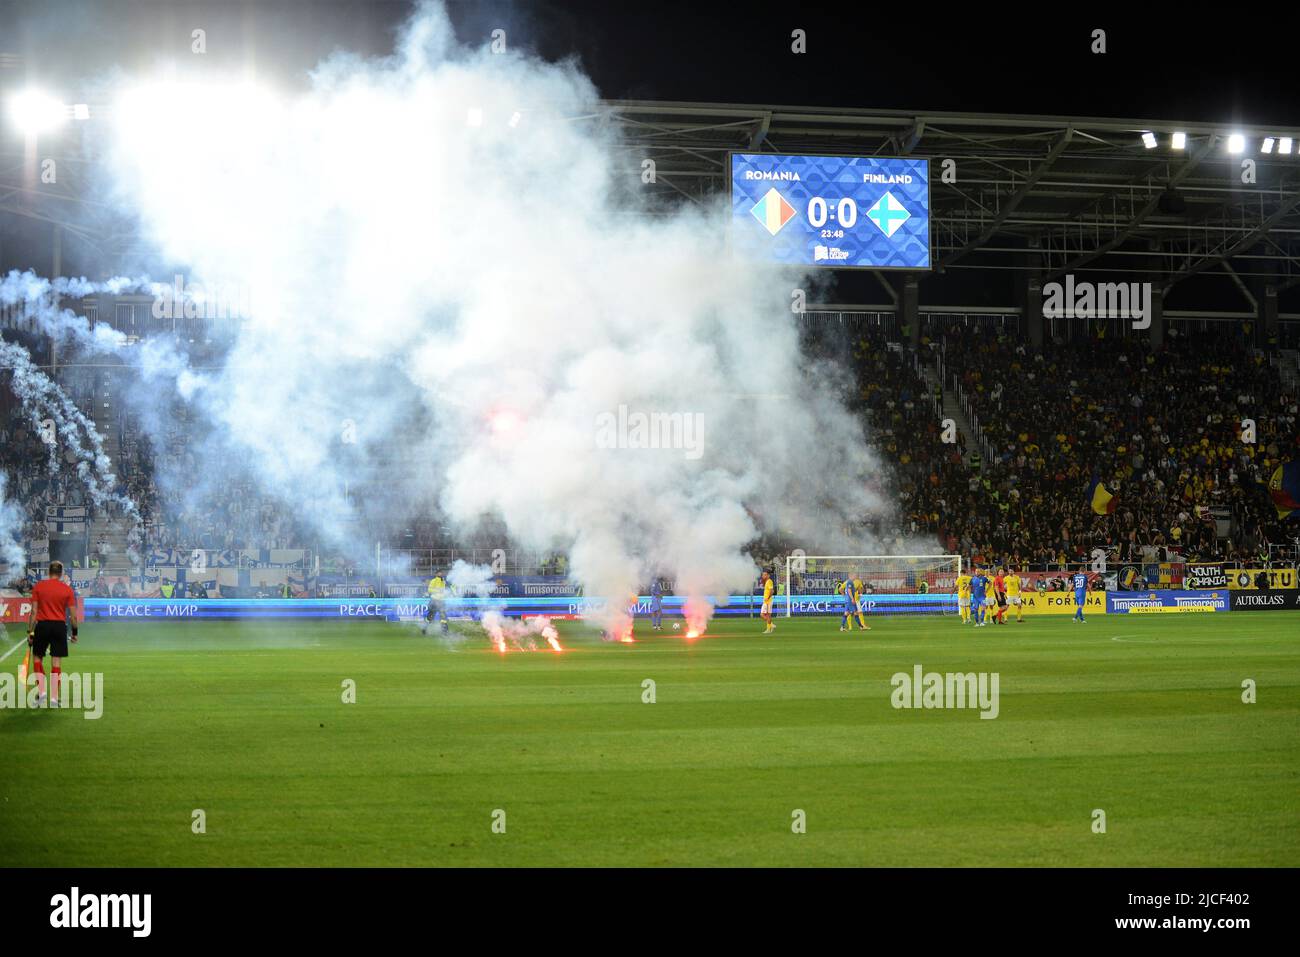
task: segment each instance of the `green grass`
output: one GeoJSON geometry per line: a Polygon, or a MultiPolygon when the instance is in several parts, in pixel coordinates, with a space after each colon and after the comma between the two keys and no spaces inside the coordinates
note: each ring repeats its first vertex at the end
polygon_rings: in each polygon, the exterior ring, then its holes
{"type": "MultiPolygon", "coordinates": [[[[1300,614],[1096,615],[1082,627],[1061,616],[972,631],[950,619],[877,619],[872,633],[841,635],[831,619],[780,622],[777,638],[763,638],[750,620],[714,624],[711,635],[691,645],[670,631],[632,645],[608,645],[575,623],[560,623],[567,652],[496,655],[477,637],[455,652],[400,625],[377,623],[87,623],[67,668],[104,674],[104,714],[96,721],[74,711],[0,711],[0,862],[28,866],[347,865],[1225,865],[1300,865],[1300,614]],[[982,721],[975,710],[894,710],[889,678],[920,663],[927,670],[1000,673],[1000,717],[982,721]],[[1240,701],[1246,677],[1258,683],[1258,704],[1240,701]],[[206,811],[207,834],[191,833],[192,810],[206,811]],[[506,834],[491,833],[493,809],[506,810],[506,834]],[[357,682],[356,704],[341,702],[343,679],[357,682]],[[793,810],[806,812],[807,834],[791,833],[793,810]],[[1107,834],[1092,833],[1092,810],[1107,814],[1107,834]],[[655,680],[657,703],[642,704],[644,679],[655,680]]],[[[20,633],[11,626],[0,655],[20,633]]],[[[19,652],[0,667],[16,670],[19,652]]]]}

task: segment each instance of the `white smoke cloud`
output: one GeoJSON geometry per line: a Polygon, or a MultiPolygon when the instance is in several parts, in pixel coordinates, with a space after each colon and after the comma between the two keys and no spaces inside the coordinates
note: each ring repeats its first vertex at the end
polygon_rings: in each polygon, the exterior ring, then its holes
{"type": "Polygon", "coordinates": [[[483,598],[492,595],[494,573],[490,566],[473,564],[457,558],[445,575],[445,581],[455,595],[460,596],[483,598]]]}
{"type": "Polygon", "coordinates": [[[509,618],[494,609],[483,613],[481,621],[494,649],[503,654],[509,651],[531,651],[548,650],[559,654],[563,651],[557,631],[546,616],[534,616],[522,619],[509,618]]]}
{"type": "Polygon", "coordinates": [[[125,514],[135,515],[135,504],[117,491],[113,466],[103,447],[103,441],[93,423],[49,376],[35,366],[26,350],[15,343],[0,341],[0,366],[10,373],[10,386],[20,400],[29,425],[43,440],[47,448],[46,463],[49,474],[59,473],[64,467],[63,449],[72,455],[72,469],[95,505],[102,507],[112,503],[121,507],[125,514]]]}
{"type": "MultiPolygon", "coordinates": [[[[501,653],[512,651],[550,651],[558,653],[563,651],[558,632],[548,616],[531,616],[524,618],[511,618],[506,615],[506,602],[500,598],[494,600],[493,594],[495,575],[490,566],[473,564],[457,559],[444,576],[452,598],[475,598],[473,609],[466,608],[461,612],[475,618],[488,638],[493,649],[501,653]]],[[[447,645],[454,646],[464,638],[464,632],[451,631],[442,638],[447,645]]]]}
{"type": "Polygon", "coordinates": [[[93,353],[114,353],[126,344],[126,336],[105,323],[92,325],[86,318],[60,306],[60,299],[81,298],[103,292],[117,293],[140,291],[151,288],[147,280],[120,277],[103,283],[95,283],[82,278],[57,277],[52,280],[39,276],[31,271],[12,271],[0,277],[0,306],[21,308],[22,317],[34,320],[36,330],[60,342],[73,342],[93,353]]]}
{"type": "Polygon", "coordinates": [[[808,546],[876,552],[879,545],[842,536],[847,521],[884,510],[863,479],[877,468],[856,420],[838,401],[836,376],[804,365],[789,307],[790,289],[810,281],[791,272],[745,264],[728,257],[726,202],[650,215],[636,193],[636,165],[600,116],[597,90],[574,66],[457,45],[442,7],[427,4],[414,15],[393,56],[376,62],[340,55],[319,66],[306,93],[276,94],[241,83],[127,81],[105,150],[116,200],[135,213],[160,262],[183,264],[193,281],[251,289],[252,311],[219,371],[189,370],[175,353],[135,350],[133,360],[158,392],[200,406],[213,436],[199,451],[213,475],[235,461],[287,501],[313,500],[307,517],[327,540],[365,554],[345,485],[404,515],[425,503],[465,531],[489,514],[503,520],[515,545],[568,550],[571,577],[616,608],[654,573],[672,577],[678,593],[702,598],[749,588],[756,572],[743,547],[761,531],[753,515],[808,546]],[[597,426],[621,407],[643,415],[691,416],[699,449],[638,447],[634,436],[608,447],[597,426]]]}
{"type": "Polygon", "coordinates": [[[26,566],[26,558],[21,543],[20,535],[24,517],[16,504],[8,499],[6,493],[7,477],[0,471],[0,567],[4,567],[4,577],[0,579],[0,587],[7,585],[9,581],[20,578],[26,566]]]}

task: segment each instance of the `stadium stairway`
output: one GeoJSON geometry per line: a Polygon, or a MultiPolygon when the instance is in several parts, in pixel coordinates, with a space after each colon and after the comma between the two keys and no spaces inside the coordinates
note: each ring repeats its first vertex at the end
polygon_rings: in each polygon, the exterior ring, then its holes
{"type": "Polygon", "coordinates": [[[103,568],[107,574],[129,574],[132,569],[127,553],[130,522],[122,519],[98,518],[94,524],[91,545],[92,553],[101,537],[109,543],[110,549],[109,555],[103,563],[103,568]]]}
{"type": "MultiPolygon", "coordinates": [[[[979,447],[969,420],[963,411],[955,390],[951,386],[943,389],[943,398],[940,418],[954,420],[969,452],[979,447]]],[[[919,366],[921,377],[925,383],[928,394],[932,395],[939,383],[939,372],[936,364],[921,362],[919,366]]],[[[969,461],[968,456],[964,461],[969,461]]]]}
{"type": "MultiPolygon", "coordinates": [[[[114,518],[100,512],[94,521],[91,529],[90,550],[94,554],[98,541],[102,538],[108,542],[110,550],[107,560],[103,562],[105,572],[111,574],[127,574],[132,570],[127,554],[128,538],[131,522],[118,518],[114,518]]],[[[115,466],[120,461],[120,440],[114,405],[115,397],[107,382],[99,382],[96,388],[93,402],[92,419],[103,444],[103,449],[115,466]]]]}
{"type": "Polygon", "coordinates": [[[1282,385],[1290,394],[1295,395],[1300,391],[1300,351],[1293,349],[1282,349],[1279,353],[1277,366],[1282,385]]]}

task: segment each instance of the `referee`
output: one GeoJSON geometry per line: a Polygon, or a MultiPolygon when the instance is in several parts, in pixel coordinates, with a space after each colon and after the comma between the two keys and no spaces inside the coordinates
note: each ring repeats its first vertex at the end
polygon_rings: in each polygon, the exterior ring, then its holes
{"type": "Polygon", "coordinates": [[[57,706],[61,675],[61,662],[68,654],[68,629],[70,625],[72,642],[76,643],[78,631],[75,616],[76,595],[73,589],[62,580],[64,569],[62,562],[54,561],[49,564],[49,577],[32,586],[32,610],[28,631],[28,643],[32,650],[38,690],[38,703],[44,705],[46,698],[43,660],[48,651],[51,657],[52,665],[49,698],[51,706],[57,706]]]}

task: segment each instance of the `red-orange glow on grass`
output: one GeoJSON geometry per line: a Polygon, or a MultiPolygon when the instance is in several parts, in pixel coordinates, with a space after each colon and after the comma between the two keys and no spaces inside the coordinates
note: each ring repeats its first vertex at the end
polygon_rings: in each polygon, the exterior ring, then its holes
{"type": "Polygon", "coordinates": [[[689,596],[683,607],[683,615],[685,619],[686,633],[687,640],[694,640],[704,635],[709,621],[713,612],[713,605],[709,601],[689,596]]]}

